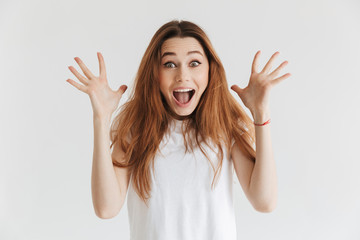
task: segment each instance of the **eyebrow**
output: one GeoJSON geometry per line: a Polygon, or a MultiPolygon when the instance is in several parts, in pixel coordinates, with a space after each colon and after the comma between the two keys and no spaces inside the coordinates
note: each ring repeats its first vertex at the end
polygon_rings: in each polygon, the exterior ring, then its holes
{"type": "MultiPolygon", "coordinates": [[[[176,55],[176,53],[172,52],[166,52],[160,57],[162,58],[168,55],[176,55]]],[[[200,51],[194,50],[195,51],[190,51],[186,54],[189,55],[195,53],[197,53],[203,56],[203,55],[200,51]]]]}

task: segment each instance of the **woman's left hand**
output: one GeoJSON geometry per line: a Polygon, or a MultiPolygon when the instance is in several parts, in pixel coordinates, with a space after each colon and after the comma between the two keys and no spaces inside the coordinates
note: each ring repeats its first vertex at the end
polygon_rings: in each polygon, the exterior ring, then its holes
{"type": "Polygon", "coordinates": [[[285,74],[280,77],[276,78],[279,74],[282,69],[287,65],[288,61],[285,61],[279,65],[280,66],[270,73],[271,68],[273,63],[275,59],[279,54],[279,52],[275,52],[265,66],[261,72],[258,71],[258,62],[259,56],[261,51],[259,50],[255,55],[252,65],[252,69],[250,78],[248,86],[243,89],[236,85],[232,85],[231,89],[235,91],[241,99],[246,107],[250,110],[253,115],[256,113],[261,113],[269,111],[269,107],[268,102],[269,92],[272,87],[281,81],[291,76],[290,72],[285,74]]]}

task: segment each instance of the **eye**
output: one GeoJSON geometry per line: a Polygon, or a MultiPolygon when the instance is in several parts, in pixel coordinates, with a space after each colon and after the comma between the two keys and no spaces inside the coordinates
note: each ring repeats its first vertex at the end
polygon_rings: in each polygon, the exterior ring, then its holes
{"type": "Polygon", "coordinates": [[[192,61],[190,64],[190,66],[195,67],[200,65],[201,63],[198,61],[192,61]],[[193,64],[194,63],[196,64],[193,64]]]}
{"type": "Polygon", "coordinates": [[[166,67],[170,68],[175,67],[175,64],[171,62],[167,62],[163,65],[166,67]]]}

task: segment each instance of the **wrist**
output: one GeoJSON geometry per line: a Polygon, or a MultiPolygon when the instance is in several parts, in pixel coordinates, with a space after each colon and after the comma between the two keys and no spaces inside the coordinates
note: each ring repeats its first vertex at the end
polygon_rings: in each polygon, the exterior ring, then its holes
{"type": "Polygon", "coordinates": [[[270,111],[268,110],[264,111],[253,111],[252,114],[254,121],[254,123],[258,124],[262,124],[270,119],[270,111]]]}
{"type": "Polygon", "coordinates": [[[110,124],[111,120],[111,116],[107,116],[97,115],[94,114],[93,117],[93,121],[97,123],[103,123],[110,124]]]}

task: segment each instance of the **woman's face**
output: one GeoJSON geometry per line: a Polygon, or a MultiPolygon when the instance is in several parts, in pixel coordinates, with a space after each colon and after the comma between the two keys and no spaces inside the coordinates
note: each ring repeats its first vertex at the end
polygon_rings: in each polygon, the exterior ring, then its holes
{"type": "Polygon", "coordinates": [[[186,116],[191,114],[196,108],[203,93],[207,86],[208,82],[209,65],[208,60],[200,43],[194,37],[187,37],[183,38],[176,37],[165,40],[162,45],[161,50],[161,60],[159,70],[159,76],[160,90],[169,105],[175,113],[181,116],[186,116]]]}

